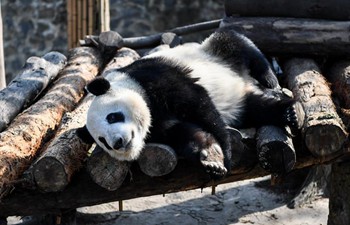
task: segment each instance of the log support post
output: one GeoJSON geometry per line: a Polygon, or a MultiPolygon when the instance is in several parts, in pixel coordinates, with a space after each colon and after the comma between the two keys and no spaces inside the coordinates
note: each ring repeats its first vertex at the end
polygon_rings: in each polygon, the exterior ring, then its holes
{"type": "Polygon", "coordinates": [[[331,182],[330,195],[329,204],[329,208],[328,225],[346,225],[350,224],[350,197],[349,193],[350,189],[350,163],[348,160],[347,162],[335,163],[332,165],[331,182]]]}
{"type": "Polygon", "coordinates": [[[331,91],[325,79],[321,74],[320,70],[317,65],[313,60],[309,59],[294,58],[284,63],[283,68],[286,74],[288,87],[293,93],[297,101],[300,102],[303,107],[305,114],[304,123],[302,129],[302,135],[306,146],[310,152],[316,156],[327,156],[340,150],[347,139],[347,133],[344,128],[344,126],[336,111],[336,109],[331,97],[331,91]]]}
{"type": "MultiPolygon", "coordinates": [[[[328,225],[345,225],[350,224],[350,161],[348,157],[347,160],[343,162],[337,163],[332,164],[331,179],[330,185],[329,208],[328,225]]],[[[350,60],[344,60],[335,63],[331,65],[326,77],[333,83],[332,89],[335,97],[338,101],[343,121],[344,121],[348,129],[350,128],[350,94],[350,60]]],[[[345,146],[344,151],[350,152],[349,146],[345,146]]]]}

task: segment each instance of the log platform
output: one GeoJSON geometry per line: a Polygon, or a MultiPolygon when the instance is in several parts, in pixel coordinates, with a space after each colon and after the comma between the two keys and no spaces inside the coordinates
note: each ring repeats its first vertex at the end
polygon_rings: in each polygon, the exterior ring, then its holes
{"type": "MultiPolygon", "coordinates": [[[[348,177],[350,153],[350,145],[348,135],[350,120],[349,80],[350,62],[343,56],[349,56],[350,48],[349,21],[343,19],[348,14],[345,8],[339,17],[330,17],[325,20],[314,14],[308,18],[261,17],[257,14],[252,17],[232,17],[173,29],[168,32],[142,37],[124,38],[112,31],[105,32],[97,36],[89,36],[80,43],[85,46],[72,49],[66,61],[58,52],[54,58],[52,52],[40,58],[28,59],[27,64],[19,78],[26,74],[38,74],[45,73],[52,78],[45,78],[39,88],[35,89],[13,114],[10,119],[4,119],[0,135],[0,224],[6,224],[6,217],[11,216],[44,215],[70,215],[65,219],[60,219],[61,224],[74,224],[74,213],[76,208],[114,201],[195,189],[253,178],[275,173],[271,168],[281,167],[282,175],[294,170],[326,164],[333,166],[331,184],[336,184],[331,191],[329,218],[341,225],[349,224],[348,220],[340,220],[340,215],[350,215],[350,202],[347,195],[339,199],[339,194],[349,193],[349,182],[343,178],[348,177]],[[276,57],[282,69],[281,84],[292,91],[298,102],[302,129],[296,134],[270,127],[241,131],[230,129],[232,140],[232,168],[227,176],[219,180],[213,180],[197,165],[193,165],[177,157],[170,147],[148,142],[139,160],[131,163],[118,162],[93,145],[81,142],[76,135],[76,129],[85,123],[85,114],[92,97],[84,92],[84,85],[98,75],[106,76],[112,70],[127,65],[140,57],[137,52],[143,52],[159,45],[171,47],[181,44],[181,36],[193,32],[215,29],[219,26],[228,26],[244,33],[254,41],[268,57],[276,57]]],[[[233,5],[244,7],[243,1],[227,1],[227,15],[246,14],[233,5]]],[[[13,97],[5,89],[0,94],[0,100],[13,97]]],[[[301,13],[307,15],[308,10],[304,9],[301,13]]],[[[342,5],[347,2],[343,0],[338,0],[342,5]]]]}

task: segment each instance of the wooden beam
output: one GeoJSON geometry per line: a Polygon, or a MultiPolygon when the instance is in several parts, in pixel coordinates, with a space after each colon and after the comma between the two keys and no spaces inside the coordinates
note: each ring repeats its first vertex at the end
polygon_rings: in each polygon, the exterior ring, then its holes
{"type": "Polygon", "coordinates": [[[347,56],[350,51],[350,33],[348,32],[350,25],[350,21],[336,21],[309,19],[283,18],[275,18],[253,17],[248,18],[235,17],[225,18],[220,26],[226,26],[244,34],[249,38],[266,54],[282,56],[295,55],[305,57],[309,55],[343,56],[347,56]]]}
{"type": "Polygon", "coordinates": [[[350,2],[347,0],[335,0],[331,1],[327,0],[295,0],[291,1],[287,0],[271,0],[267,1],[251,0],[225,0],[225,11],[227,16],[266,17],[283,17],[306,18],[331,19],[332,20],[350,20],[350,2]]]}

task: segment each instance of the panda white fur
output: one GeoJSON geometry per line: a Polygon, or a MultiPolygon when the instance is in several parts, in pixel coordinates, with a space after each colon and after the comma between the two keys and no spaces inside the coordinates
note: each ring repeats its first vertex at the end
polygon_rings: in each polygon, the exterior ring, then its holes
{"type": "Polygon", "coordinates": [[[296,118],[293,108],[294,100],[281,92],[277,79],[271,69],[267,60],[254,44],[247,38],[229,29],[223,28],[215,32],[201,44],[187,44],[153,53],[137,61],[126,67],[114,71],[105,78],[97,78],[88,85],[87,89],[96,96],[88,110],[86,129],[80,130],[80,136],[91,136],[104,150],[117,159],[130,161],[137,159],[146,141],[158,142],[167,144],[174,148],[180,156],[201,163],[210,174],[216,176],[222,176],[231,168],[230,164],[231,160],[230,137],[225,126],[240,127],[255,127],[271,124],[279,126],[291,125],[296,127],[296,118]]]}

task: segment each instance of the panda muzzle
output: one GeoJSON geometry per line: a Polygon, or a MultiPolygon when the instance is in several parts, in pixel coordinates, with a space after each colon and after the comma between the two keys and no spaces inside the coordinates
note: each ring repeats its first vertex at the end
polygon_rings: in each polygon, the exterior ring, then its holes
{"type": "Polygon", "coordinates": [[[121,138],[118,138],[115,142],[113,146],[113,149],[117,150],[121,149],[128,150],[131,144],[131,141],[128,141],[120,137],[121,138]]]}

